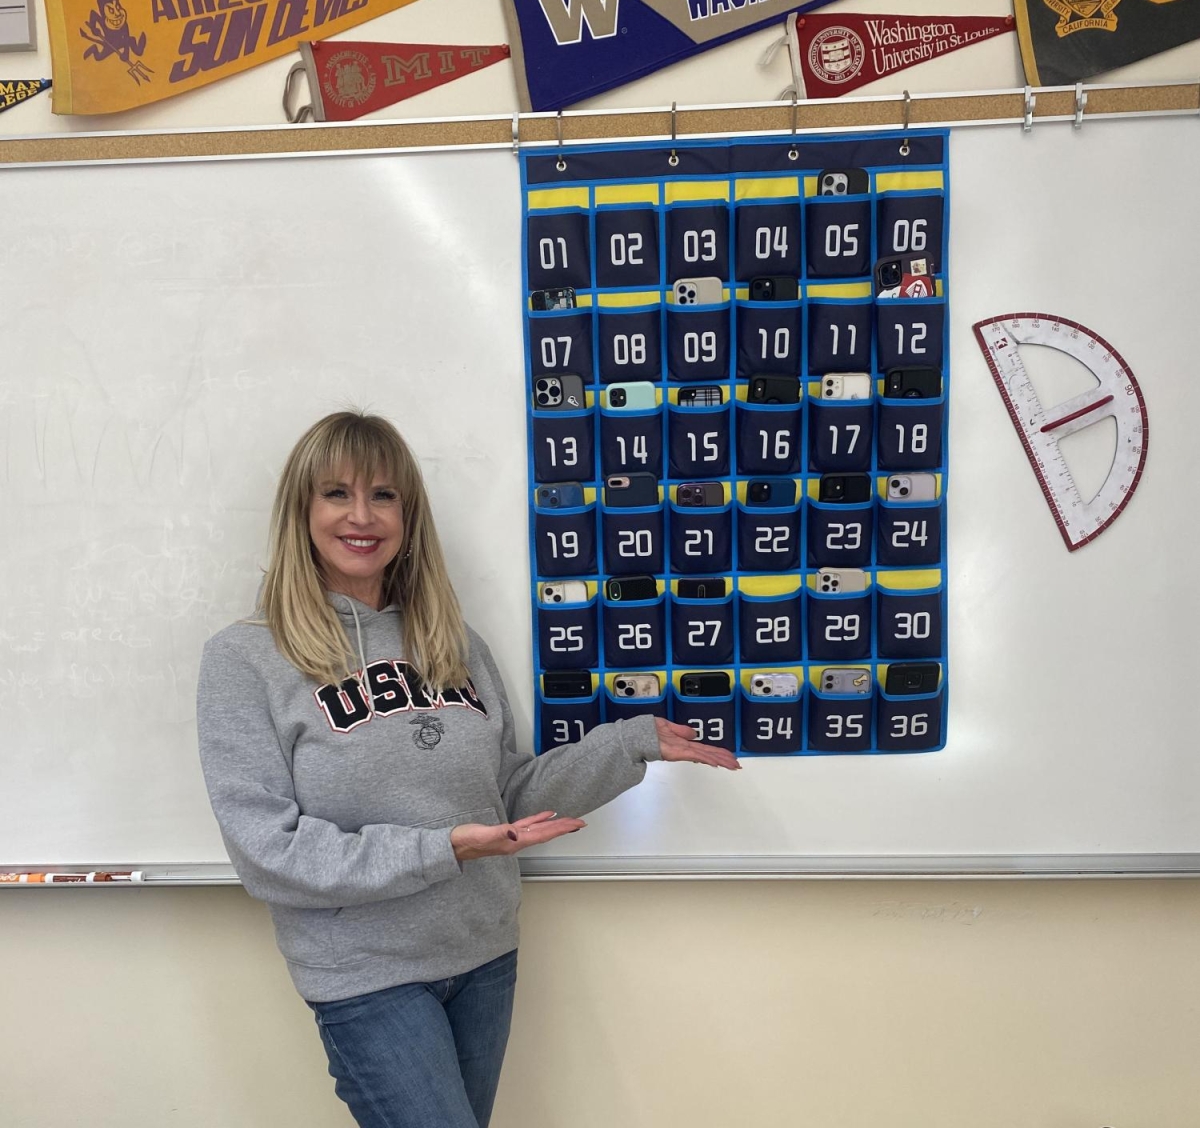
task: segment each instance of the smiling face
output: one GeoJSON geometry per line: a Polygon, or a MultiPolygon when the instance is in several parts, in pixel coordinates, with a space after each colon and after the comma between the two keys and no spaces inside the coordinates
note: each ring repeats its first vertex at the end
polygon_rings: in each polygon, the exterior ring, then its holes
{"type": "Polygon", "coordinates": [[[377,609],[382,606],[384,572],[401,550],[404,534],[402,507],[399,492],[392,482],[378,475],[369,478],[344,471],[317,482],[309,510],[309,534],[322,580],[328,590],[347,595],[377,609]]]}
{"type": "Polygon", "coordinates": [[[104,0],[101,9],[105,23],[112,30],[119,30],[126,22],[127,14],[119,0],[104,0]]]}

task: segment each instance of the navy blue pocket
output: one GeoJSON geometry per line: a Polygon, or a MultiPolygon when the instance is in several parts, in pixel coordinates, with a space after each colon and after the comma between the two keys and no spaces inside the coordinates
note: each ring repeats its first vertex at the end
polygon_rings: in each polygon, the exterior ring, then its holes
{"type": "Polygon", "coordinates": [[[683,381],[724,381],[729,378],[730,348],[729,302],[715,305],[689,307],[669,306],[667,312],[668,345],[667,350],[668,374],[673,379],[683,381]]]}
{"type": "Polygon", "coordinates": [[[608,722],[630,719],[642,715],[649,715],[666,718],[668,713],[667,695],[663,693],[656,697],[620,697],[606,689],[603,695],[604,720],[608,722]]]}
{"type": "Polygon", "coordinates": [[[537,702],[537,725],[536,746],[539,754],[558,746],[577,743],[592,729],[601,723],[599,693],[597,692],[586,698],[568,699],[547,699],[539,695],[537,702]]]}
{"type": "Polygon", "coordinates": [[[592,317],[590,311],[569,310],[529,314],[529,354],[532,376],[572,374],[580,375],[585,383],[591,383],[594,375],[592,351],[592,317]]]}
{"type": "Polygon", "coordinates": [[[594,504],[576,508],[535,511],[535,553],[538,575],[546,577],[593,575],[596,571],[595,509],[594,504]]]}
{"type": "Polygon", "coordinates": [[[921,299],[891,298],[880,300],[876,306],[879,369],[885,372],[893,367],[926,366],[941,368],[943,364],[944,300],[939,298],[921,299]]]}
{"type": "Polygon", "coordinates": [[[659,282],[659,248],[657,212],[653,207],[628,207],[601,208],[596,211],[595,224],[596,250],[596,283],[601,288],[628,288],[646,285],[657,286],[659,282]]]}
{"type": "Polygon", "coordinates": [[[660,596],[654,600],[618,601],[602,600],[602,611],[605,663],[608,668],[656,668],[666,663],[665,597],[660,596]]]}
{"type": "Polygon", "coordinates": [[[801,271],[801,208],[799,202],[771,202],[767,203],[740,203],[735,210],[735,276],[740,281],[748,281],[761,276],[798,276],[801,271]]]}
{"type": "Polygon", "coordinates": [[[885,566],[914,566],[938,564],[943,556],[942,544],[943,504],[897,503],[882,501],[878,509],[876,558],[879,564],[885,566]]]}
{"type": "Polygon", "coordinates": [[[877,589],[877,648],[880,657],[895,659],[921,659],[934,658],[943,654],[943,591],[941,587],[917,590],[887,588],[881,584],[877,589]]]}
{"type": "Polygon", "coordinates": [[[787,698],[756,697],[742,690],[740,694],[740,749],[748,753],[765,754],[783,754],[799,752],[802,746],[803,734],[803,695],[787,698]]]}
{"type": "Polygon", "coordinates": [[[724,404],[704,407],[668,408],[669,462],[670,477],[674,479],[728,477],[730,468],[730,405],[724,404]]]}
{"type": "Polygon", "coordinates": [[[564,412],[552,411],[532,412],[532,421],[535,480],[540,483],[571,481],[588,482],[595,479],[594,428],[593,413],[589,410],[564,412]]]}
{"type": "Polygon", "coordinates": [[[743,302],[738,303],[736,308],[737,330],[737,354],[736,373],[738,377],[767,374],[799,375],[801,368],[802,320],[800,302],[743,302]]]}
{"type": "Polygon", "coordinates": [[[591,284],[591,269],[589,239],[589,217],[584,211],[568,211],[530,214],[527,225],[527,277],[531,290],[568,286],[586,290],[591,284]]]}
{"type": "Polygon", "coordinates": [[[661,307],[656,305],[636,308],[600,307],[598,311],[598,362],[601,383],[643,380],[656,381],[660,379],[662,367],[661,332],[661,307]]]}
{"type": "Polygon", "coordinates": [[[761,665],[797,663],[801,660],[803,648],[802,621],[802,592],[798,590],[786,594],[766,596],[755,596],[739,592],[739,611],[738,618],[741,661],[761,665]]]}
{"type": "Polygon", "coordinates": [[[836,198],[818,197],[807,199],[805,206],[806,251],[809,277],[862,277],[868,273],[871,265],[871,204],[868,196],[836,198]]]}
{"type": "Polygon", "coordinates": [[[808,500],[807,565],[812,568],[831,567],[861,568],[869,565],[871,560],[874,519],[873,504],[869,502],[857,504],[832,504],[808,500]]]}
{"type": "Polygon", "coordinates": [[[809,589],[807,593],[807,638],[809,659],[816,661],[854,661],[870,657],[872,634],[871,614],[872,604],[870,593],[866,591],[831,594],[821,594],[809,589]]]}
{"type": "Polygon", "coordinates": [[[604,570],[608,575],[615,576],[643,573],[659,574],[664,572],[664,519],[663,506],[628,507],[601,507],[604,570]]]}
{"type": "Polygon", "coordinates": [[[869,300],[856,301],[842,300],[814,300],[808,303],[808,329],[807,350],[808,372],[813,375],[822,375],[828,372],[870,371],[873,363],[873,308],[869,300]]]}
{"type": "Polygon", "coordinates": [[[673,690],[671,705],[672,719],[677,723],[690,726],[696,733],[701,742],[732,750],[735,746],[735,700],[732,694],[721,697],[690,697],[673,690]]]}
{"type": "Polygon", "coordinates": [[[736,406],[737,462],[738,473],[742,475],[755,475],[764,474],[789,476],[799,472],[801,459],[802,403],[761,405],[738,401],[736,406]]]}
{"type": "Polygon", "coordinates": [[[873,694],[826,694],[812,689],[809,696],[808,747],[810,751],[828,753],[860,753],[868,751],[872,746],[873,694]]]}
{"type": "Polygon", "coordinates": [[[538,651],[536,662],[542,669],[551,670],[590,668],[598,665],[597,601],[593,599],[586,603],[549,606],[540,604],[537,609],[538,651]]]}
{"type": "Polygon", "coordinates": [[[776,572],[790,572],[799,566],[802,516],[802,506],[784,507],[752,507],[739,504],[737,510],[738,560],[740,569],[748,571],[776,572]]]}
{"type": "Polygon", "coordinates": [[[864,471],[871,469],[874,413],[871,401],[842,401],[810,399],[809,458],[810,469],[817,472],[841,472],[864,471]]]}
{"type": "Polygon", "coordinates": [[[939,467],[942,462],[942,441],[945,401],[944,396],[937,399],[880,399],[878,446],[878,465],[881,470],[928,469],[939,467]]]}
{"type": "Polygon", "coordinates": [[[725,280],[729,275],[728,235],[729,231],[728,207],[723,203],[715,204],[698,204],[672,205],[667,212],[667,279],[669,283],[685,278],[714,276],[725,280]]]}
{"type": "Polygon", "coordinates": [[[928,256],[937,272],[946,265],[943,250],[944,199],[941,194],[917,194],[905,192],[880,194],[877,204],[878,234],[878,258],[896,255],[928,256]]]}
{"type": "Polygon", "coordinates": [[[634,472],[649,472],[661,479],[663,463],[662,408],[637,411],[617,411],[601,408],[600,416],[601,467],[604,476],[634,472]]]}
{"type": "Polygon", "coordinates": [[[921,695],[890,695],[880,690],[878,696],[877,719],[877,747],[883,752],[913,752],[934,750],[943,746],[945,699],[944,684],[936,693],[921,695]]]}
{"type": "Polygon", "coordinates": [[[669,510],[670,532],[670,557],[671,571],[676,574],[689,575],[724,574],[732,568],[732,503],[719,507],[702,507],[680,506],[672,502],[669,510]]]}
{"type": "Polygon", "coordinates": [[[733,609],[733,594],[721,599],[692,599],[673,597],[671,603],[672,662],[676,665],[701,666],[722,666],[732,661],[734,652],[733,609]]]}

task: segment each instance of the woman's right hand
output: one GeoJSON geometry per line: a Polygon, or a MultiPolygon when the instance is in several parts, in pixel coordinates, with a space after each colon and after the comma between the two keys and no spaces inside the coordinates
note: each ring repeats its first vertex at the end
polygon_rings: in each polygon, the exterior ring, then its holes
{"type": "Polygon", "coordinates": [[[543,843],[583,828],[586,824],[583,820],[571,818],[558,818],[556,812],[548,811],[510,823],[497,825],[473,824],[460,824],[452,829],[450,839],[457,861],[462,862],[490,856],[512,855],[527,847],[543,843]]]}

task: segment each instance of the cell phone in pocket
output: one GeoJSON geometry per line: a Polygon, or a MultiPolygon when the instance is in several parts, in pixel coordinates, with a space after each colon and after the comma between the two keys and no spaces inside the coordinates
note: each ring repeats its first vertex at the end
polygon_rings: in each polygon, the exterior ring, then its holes
{"type": "Polygon", "coordinates": [[[865,570],[855,568],[822,568],[818,570],[817,581],[817,590],[822,593],[829,594],[841,592],[862,591],[866,590],[867,583],[865,570]]]}
{"type": "Polygon", "coordinates": [[[655,408],[657,404],[655,385],[648,381],[636,381],[608,385],[607,394],[608,407],[612,410],[642,410],[655,408]]]}
{"type": "Polygon", "coordinates": [[[936,501],[937,488],[936,477],[933,473],[911,473],[909,474],[895,474],[888,477],[886,484],[886,495],[889,500],[902,501],[936,501]]]}
{"type": "Polygon", "coordinates": [[[590,697],[593,693],[591,672],[587,670],[564,670],[543,673],[542,694],[545,699],[590,697]]]}
{"type": "Polygon", "coordinates": [[[749,286],[749,298],[753,301],[796,301],[799,295],[798,280],[793,276],[761,276],[751,279],[749,286]]]}
{"type": "Polygon", "coordinates": [[[724,577],[680,578],[677,583],[677,593],[680,598],[705,599],[724,598],[726,591],[726,583],[724,577]]]}
{"type": "Polygon", "coordinates": [[[537,509],[552,509],[578,507],[584,505],[584,494],[582,485],[577,482],[564,482],[551,485],[536,486],[535,496],[537,509]]]}
{"type": "Polygon", "coordinates": [[[869,474],[824,474],[819,479],[818,500],[822,502],[849,504],[865,502],[871,500],[871,483],[869,474]]]}
{"type": "Polygon", "coordinates": [[[531,293],[531,309],[541,312],[576,308],[576,293],[573,287],[559,287],[540,290],[536,290],[531,293]]]}
{"type": "Polygon", "coordinates": [[[605,479],[604,490],[604,505],[611,507],[626,507],[653,506],[659,504],[658,479],[653,473],[638,472],[625,475],[611,475],[605,479]]]}
{"type": "Polygon", "coordinates": [[[896,255],[881,259],[876,263],[874,272],[876,296],[883,298],[926,298],[935,296],[934,262],[926,256],[896,255]]]}
{"type": "Polygon", "coordinates": [[[534,380],[533,403],[536,410],[578,410],[586,408],[586,400],[582,378],[573,374],[564,374],[559,376],[540,376],[534,380]]]}
{"type": "Polygon", "coordinates": [[[799,683],[796,675],[788,673],[767,672],[753,675],[750,682],[750,695],[760,697],[789,697],[797,695],[799,691],[799,683]]]}
{"type": "Polygon", "coordinates": [[[884,396],[890,398],[936,398],[941,395],[942,381],[940,369],[925,366],[892,368],[886,372],[884,396]]]}
{"type": "Polygon", "coordinates": [[[796,482],[788,477],[777,479],[754,479],[748,482],[746,492],[746,504],[761,507],[790,507],[796,504],[796,482]]]}
{"type": "Polygon", "coordinates": [[[861,372],[849,372],[845,373],[828,373],[821,378],[821,398],[836,400],[866,400],[871,398],[871,377],[869,373],[861,372]]]}
{"type": "Polygon", "coordinates": [[[872,677],[870,671],[864,668],[840,668],[832,667],[824,670],[821,676],[821,691],[829,694],[863,695],[871,694],[872,689],[872,677]]]}
{"type": "Polygon", "coordinates": [[[724,671],[697,671],[683,673],[680,678],[680,695],[686,697],[719,697],[728,695],[732,692],[730,675],[724,671]]]}
{"type": "Polygon", "coordinates": [[[658,598],[658,590],[656,580],[650,574],[636,574],[622,577],[613,577],[606,580],[604,590],[606,599],[613,602],[623,601],[625,602],[658,598]]]}
{"type": "Polygon", "coordinates": [[[724,401],[724,393],[722,387],[715,385],[697,385],[680,389],[678,393],[678,407],[704,407],[721,405],[724,401]]]}
{"type": "Polygon", "coordinates": [[[885,693],[896,695],[912,695],[936,692],[941,667],[936,663],[928,663],[894,663],[888,666],[885,678],[885,693]]]}
{"type": "Polygon", "coordinates": [[[863,194],[869,191],[869,176],[866,170],[857,168],[822,170],[818,175],[818,194],[824,196],[836,196],[856,194],[863,194]]]}
{"type": "Polygon", "coordinates": [[[573,580],[555,582],[546,582],[541,585],[540,602],[545,605],[562,605],[587,603],[588,597],[586,582],[573,580]]]}
{"type": "Polygon", "coordinates": [[[679,506],[704,507],[724,506],[725,502],[724,486],[718,481],[681,483],[677,488],[676,495],[676,501],[679,506]]]}
{"type": "Polygon", "coordinates": [[[659,677],[654,674],[624,674],[615,676],[613,683],[614,696],[625,698],[656,698],[661,695],[661,687],[659,677]]]}
{"type": "Polygon", "coordinates": [[[799,402],[801,386],[798,378],[789,376],[755,376],[750,378],[747,397],[747,401],[753,403],[778,404],[799,402]]]}
{"type": "Polygon", "coordinates": [[[724,289],[722,280],[714,275],[705,277],[683,278],[675,281],[673,285],[673,293],[675,304],[683,306],[693,305],[718,304],[724,300],[724,289]]]}

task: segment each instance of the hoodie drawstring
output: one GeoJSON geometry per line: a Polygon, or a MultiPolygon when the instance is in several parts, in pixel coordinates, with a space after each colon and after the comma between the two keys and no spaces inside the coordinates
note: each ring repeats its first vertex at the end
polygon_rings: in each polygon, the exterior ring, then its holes
{"type": "Polygon", "coordinates": [[[373,697],[365,680],[365,673],[367,665],[363,643],[360,619],[354,604],[353,600],[347,600],[348,604],[354,618],[360,662],[359,685],[368,705],[370,715],[374,720],[375,714],[373,702],[373,697]]]}

